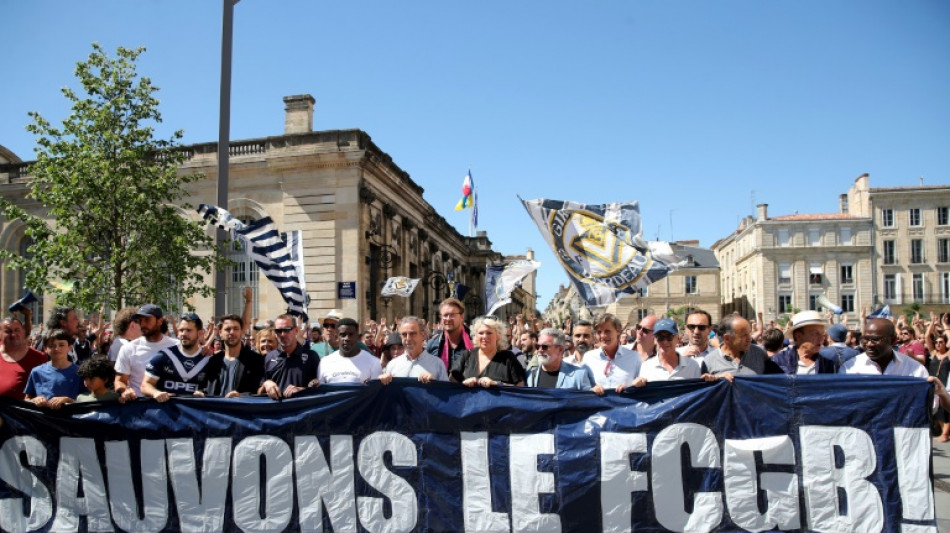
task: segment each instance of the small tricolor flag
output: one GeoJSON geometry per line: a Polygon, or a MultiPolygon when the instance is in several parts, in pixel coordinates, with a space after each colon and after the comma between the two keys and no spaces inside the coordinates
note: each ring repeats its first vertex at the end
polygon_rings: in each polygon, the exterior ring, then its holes
{"type": "Polygon", "coordinates": [[[462,191],[463,196],[456,205],[455,210],[457,211],[473,207],[475,201],[473,179],[469,170],[463,182],[462,191]]]}

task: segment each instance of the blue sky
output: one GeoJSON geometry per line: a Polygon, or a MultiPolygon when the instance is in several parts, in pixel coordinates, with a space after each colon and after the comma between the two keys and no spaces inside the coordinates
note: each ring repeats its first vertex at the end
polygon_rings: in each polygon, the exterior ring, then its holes
{"type": "MultiPolygon", "coordinates": [[[[870,172],[872,187],[950,183],[950,3],[943,1],[765,1],[435,2],[241,0],[235,8],[232,140],[282,134],[284,95],[310,93],[317,99],[314,129],[361,128],[425,189],[425,198],[465,235],[469,215],[452,211],[469,165],[479,191],[480,223],[498,251],[515,255],[533,247],[542,263],[538,278],[541,309],[567,279],[515,195],[592,202],[639,201],[647,239],[698,239],[703,247],[730,233],[757,203],[768,203],[771,215],[837,211],[837,199],[861,173],[870,172]]],[[[217,140],[221,16],[219,1],[170,0],[65,2],[0,0],[5,37],[0,88],[0,144],[31,160],[36,139],[24,129],[31,109],[57,124],[69,111],[59,89],[74,84],[73,68],[98,41],[106,48],[146,46],[138,69],[159,85],[164,137],[173,129],[185,129],[185,143],[217,140]]]]}

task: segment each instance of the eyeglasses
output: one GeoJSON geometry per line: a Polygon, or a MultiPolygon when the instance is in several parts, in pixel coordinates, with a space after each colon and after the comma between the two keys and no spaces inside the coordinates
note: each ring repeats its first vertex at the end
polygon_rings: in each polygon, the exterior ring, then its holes
{"type": "Polygon", "coordinates": [[[871,343],[876,344],[882,342],[884,338],[880,336],[864,335],[861,339],[861,343],[871,343]]]}
{"type": "Polygon", "coordinates": [[[324,328],[331,329],[335,329],[337,328],[337,324],[336,323],[324,322],[323,325],[324,328]]]}
{"type": "Polygon", "coordinates": [[[637,331],[641,331],[645,334],[652,334],[654,330],[637,325],[636,327],[637,331]]]}
{"type": "Polygon", "coordinates": [[[560,345],[539,344],[538,343],[537,348],[541,350],[545,350],[545,351],[551,348],[560,347],[560,345]]]}
{"type": "MultiPolygon", "coordinates": [[[[458,316],[461,316],[461,313],[451,313],[441,314],[441,318],[444,319],[452,319],[458,316]]],[[[488,318],[490,317],[485,317],[488,318]]]]}
{"type": "Polygon", "coordinates": [[[275,328],[274,331],[278,334],[285,334],[291,332],[295,328],[275,328]]]}
{"type": "Polygon", "coordinates": [[[666,341],[674,339],[674,335],[668,332],[664,332],[662,331],[656,334],[656,340],[659,341],[666,341]]]}
{"type": "Polygon", "coordinates": [[[700,332],[705,331],[707,330],[709,326],[707,325],[687,324],[686,327],[691,331],[698,329],[700,332]]]}

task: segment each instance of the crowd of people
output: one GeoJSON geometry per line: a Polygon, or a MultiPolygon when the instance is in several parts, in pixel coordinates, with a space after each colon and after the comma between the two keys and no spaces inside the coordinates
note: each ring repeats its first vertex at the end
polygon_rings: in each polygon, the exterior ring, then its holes
{"type": "Polygon", "coordinates": [[[0,330],[0,395],[29,401],[51,410],[76,401],[114,401],[123,403],[146,397],[163,403],[175,395],[226,397],[262,395],[278,400],[324,384],[359,384],[378,379],[384,386],[401,377],[423,382],[454,382],[467,387],[525,386],[572,389],[602,395],[609,390],[620,392],[659,381],[697,379],[709,381],[761,374],[850,374],[911,376],[928,379],[935,384],[941,442],[950,440],[950,396],[943,385],[949,376],[950,313],[923,318],[865,319],[855,328],[812,310],[794,314],[783,328],[730,313],[714,325],[710,314],[698,308],[687,311],[681,327],[673,318],[647,315],[630,327],[611,314],[558,325],[522,314],[505,321],[486,315],[467,321],[463,304],[452,297],[440,303],[438,324],[410,315],[391,323],[370,321],[362,325],[339,310],[330,311],[319,321],[307,323],[286,313],[264,323],[250,317],[251,291],[244,292],[245,313],[204,320],[190,312],[172,318],[154,303],[122,309],[107,323],[100,314],[81,321],[73,308],[59,307],[53,309],[40,334],[27,338],[33,319],[28,310],[3,320],[0,330]]]}

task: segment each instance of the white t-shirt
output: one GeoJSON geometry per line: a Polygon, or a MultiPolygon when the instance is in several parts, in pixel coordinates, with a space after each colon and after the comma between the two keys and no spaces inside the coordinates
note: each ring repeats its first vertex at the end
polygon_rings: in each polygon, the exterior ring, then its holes
{"type": "Polygon", "coordinates": [[[359,384],[372,379],[378,379],[382,371],[380,360],[365,350],[361,350],[357,355],[350,357],[345,357],[338,350],[321,359],[318,369],[318,379],[320,383],[328,384],[339,383],[354,383],[359,384]]]}
{"type": "Polygon", "coordinates": [[[153,343],[147,341],[144,336],[129,342],[122,346],[115,362],[115,370],[117,374],[129,374],[129,386],[135,391],[137,395],[141,395],[141,386],[145,372],[145,366],[156,352],[161,349],[178,345],[178,341],[164,336],[160,341],[153,343]]]}

